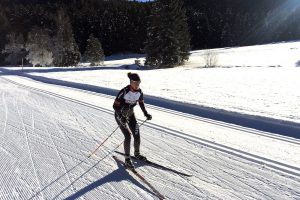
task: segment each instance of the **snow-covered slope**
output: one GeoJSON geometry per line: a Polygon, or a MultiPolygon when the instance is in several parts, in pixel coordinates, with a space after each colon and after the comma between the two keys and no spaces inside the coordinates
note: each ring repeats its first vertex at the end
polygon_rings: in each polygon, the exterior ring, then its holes
{"type": "MultiPolygon", "coordinates": [[[[0,199],[158,199],[153,190],[125,169],[112,158],[113,154],[123,160],[122,156],[112,153],[116,149],[123,152],[122,144],[123,136],[119,129],[99,149],[94,156],[88,158],[89,154],[117,128],[112,111],[113,96],[92,92],[94,87],[106,87],[118,90],[129,83],[126,73],[133,70],[124,70],[121,66],[133,63],[135,58],[121,59],[109,58],[104,67],[84,68],[0,68],[0,155],[0,199]]],[[[148,111],[153,115],[153,120],[141,125],[142,143],[142,152],[151,160],[167,167],[193,175],[188,177],[136,162],[137,170],[161,193],[168,199],[300,199],[300,140],[213,120],[147,104],[148,111]]],[[[187,66],[170,69],[138,71],[142,79],[142,88],[145,94],[205,106],[254,115],[299,122],[299,101],[300,94],[297,89],[300,85],[299,78],[300,42],[211,50],[218,54],[218,65],[223,68],[200,68],[206,64],[203,60],[205,51],[194,51],[187,66]],[[262,55],[271,55],[274,59],[263,59],[262,55]]],[[[136,111],[140,124],[144,119],[138,107],[136,111]]]]}
{"type": "MultiPolygon", "coordinates": [[[[1,131],[0,189],[0,199],[158,199],[150,188],[117,163],[111,156],[113,150],[124,140],[122,135],[118,130],[92,158],[87,158],[90,152],[114,130],[116,126],[112,111],[105,106],[111,103],[112,99],[99,96],[97,100],[101,107],[78,101],[69,97],[65,97],[46,91],[31,89],[0,78],[1,110],[0,114],[2,133],[1,131]]],[[[203,122],[173,113],[152,109],[151,111],[159,120],[166,116],[171,122],[174,118],[182,122],[181,131],[174,127],[159,126],[154,123],[147,123],[141,127],[142,135],[142,150],[151,160],[171,168],[194,175],[190,178],[183,177],[171,172],[144,165],[140,162],[136,163],[137,169],[150,183],[168,199],[296,199],[300,197],[299,168],[269,160],[269,164],[262,164],[258,156],[251,156],[245,152],[206,141],[201,138],[201,133],[213,131],[230,135],[232,128],[222,128],[224,132],[217,131],[221,126],[206,123],[196,136],[189,135],[189,128],[183,125],[183,119],[191,121],[195,124],[203,122]]],[[[284,140],[284,138],[271,138],[267,136],[257,135],[263,141],[274,147],[278,145],[284,148],[295,150],[300,149],[299,140],[284,140]]],[[[240,141],[247,140],[247,130],[234,131],[240,134],[240,141]]],[[[117,149],[122,151],[122,146],[117,149]]]]}
{"type": "MultiPolygon", "coordinates": [[[[244,47],[209,50],[217,57],[217,64],[221,68],[202,68],[206,63],[205,51],[193,51],[190,60],[185,66],[171,69],[165,69],[145,71],[136,71],[141,75],[142,81],[142,87],[145,94],[220,109],[253,115],[262,116],[291,121],[300,122],[300,106],[299,102],[300,94],[300,79],[298,78],[300,74],[300,42],[291,42],[289,43],[284,43],[244,47]]],[[[32,75],[45,77],[79,83],[89,84],[95,86],[111,88],[118,90],[128,83],[127,72],[133,70],[121,70],[120,66],[134,64],[135,57],[126,59],[119,56],[120,60],[115,57],[105,62],[105,66],[103,67],[88,69],[86,68],[73,70],[72,68],[62,69],[25,69],[24,71],[32,75]]]]}

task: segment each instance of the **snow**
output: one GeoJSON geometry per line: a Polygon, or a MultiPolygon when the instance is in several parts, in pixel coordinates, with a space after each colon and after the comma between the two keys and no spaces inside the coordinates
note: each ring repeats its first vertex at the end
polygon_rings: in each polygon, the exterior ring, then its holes
{"type": "MultiPolygon", "coordinates": [[[[153,191],[130,173],[126,171],[111,158],[112,152],[123,141],[123,135],[119,130],[109,138],[93,157],[86,158],[93,150],[112,133],[116,126],[112,110],[113,96],[93,92],[92,86],[112,88],[118,90],[128,84],[127,72],[138,72],[142,79],[141,86],[145,94],[211,108],[247,114],[255,117],[260,116],[299,123],[299,80],[300,42],[292,42],[257,46],[219,49],[210,50],[217,53],[219,68],[204,68],[203,56],[207,51],[193,51],[189,62],[184,66],[171,69],[147,70],[126,70],[121,66],[133,64],[136,58],[143,59],[142,55],[134,55],[129,58],[119,55],[108,59],[103,66],[92,68],[84,67],[79,69],[73,68],[0,68],[0,155],[0,199],[157,199],[153,191]],[[71,83],[85,83],[85,87],[73,88],[71,83]],[[44,77],[53,79],[53,83],[49,85],[44,77]]],[[[168,167],[194,175],[190,178],[182,177],[170,172],[136,163],[137,169],[155,188],[169,199],[300,199],[300,140],[285,136],[248,128],[147,104],[147,108],[154,118],[141,127],[142,151],[153,161],[168,167]]],[[[145,119],[139,109],[135,108],[140,123],[145,119]]],[[[118,151],[124,151],[121,146],[118,151]]]]}
{"type": "MultiPolygon", "coordinates": [[[[300,70],[299,66],[300,58],[300,42],[294,42],[290,43],[284,43],[236,48],[217,49],[211,50],[217,54],[218,61],[217,65],[221,68],[200,68],[206,65],[202,58],[206,51],[193,51],[190,60],[185,66],[171,69],[149,70],[141,70],[137,71],[142,78],[142,87],[145,94],[215,108],[242,113],[291,121],[300,122],[300,89],[299,91],[300,81],[299,76],[300,70]]],[[[118,90],[128,83],[127,73],[133,70],[116,70],[120,66],[133,64],[136,58],[123,58],[119,55],[119,59],[110,60],[105,62],[105,67],[94,70],[67,71],[48,73],[29,73],[31,74],[50,78],[111,88],[118,90]]]]}

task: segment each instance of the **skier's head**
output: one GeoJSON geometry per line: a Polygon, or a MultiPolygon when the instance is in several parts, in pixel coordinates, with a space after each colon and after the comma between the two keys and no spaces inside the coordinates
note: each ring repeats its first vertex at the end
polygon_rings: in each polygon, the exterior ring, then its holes
{"type": "Polygon", "coordinates": [[[141,80],[138,74],[129,72],[128,75],[127,73],[129,80],[130,78],[130,84],[131,86],[134,90],[138,90],[139,88],[139,87],[141,80]]]}

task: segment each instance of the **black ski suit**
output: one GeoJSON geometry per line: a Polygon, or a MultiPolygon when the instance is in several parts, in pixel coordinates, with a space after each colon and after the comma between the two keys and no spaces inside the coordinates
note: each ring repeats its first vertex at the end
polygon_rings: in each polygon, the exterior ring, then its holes
{"type": "Polygon", "coordinates": [[[127,158],[130,154],[131,134],[134,138],[134,150],[139,153],[140,149],[140,133],[136,118],[134,112],[133,108],[136,106],[137,102],[139,103],[140,107],[146,117],[148,114],[145,108],[143,96],[141,89],[135,90],[129,85],[128,85],[119,92],[114,102],[113,107],[115,111],[115,118],[125,138],[124,143],[124,152],[127,158]]]}

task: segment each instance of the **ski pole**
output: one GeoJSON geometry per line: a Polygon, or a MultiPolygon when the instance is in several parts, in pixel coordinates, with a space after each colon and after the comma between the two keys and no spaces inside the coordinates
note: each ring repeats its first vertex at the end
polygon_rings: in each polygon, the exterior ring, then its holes
{"type": "Polygon", "coordinates": [[[120,126],[119,124],[118,126],[105,140],[100,144],[98,146],[88,157],[89,158],[104,144],[117,130],[120,126]]]}
{"type": "MultiPolygon", "coordinates": [[[[98,146],[88,157],[89,158],[104,144],[117,130],[120,126],[119,124],[118,126],[105,140],[100,144],[98,146]]],[[[147,119],[143,121],[139,126],[140,128],[147,120],[147,119]]],[[[123,143],[123,141],[121,144],[117,146],[117,148],[123,143]]]]}
{"type": "Polygon", "coordinates": [[[138,126],[140,127],[148,120],[146,119],[138,126]]]}
{"type": "MultiPolygon", "coordinates": [[[[123,140],[116,148],[115,146],[115,149],[113,151],[117,150],[124,142],[123,140]]],[[[147,120],[147,119],[143,121],[139,126],[140,128],[147,120]]]]}

